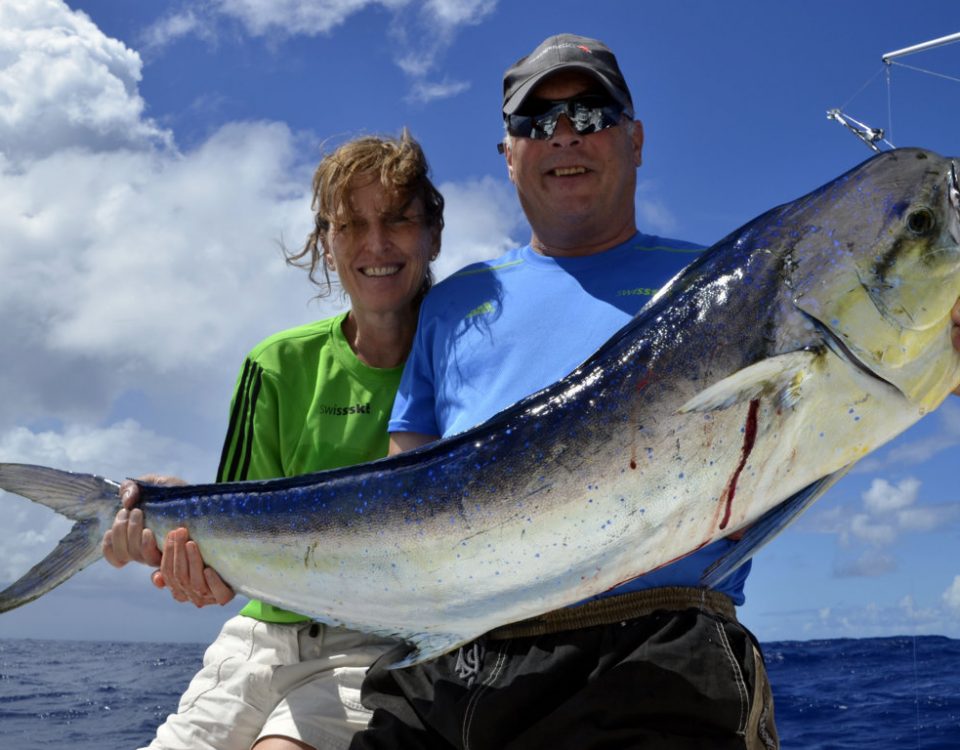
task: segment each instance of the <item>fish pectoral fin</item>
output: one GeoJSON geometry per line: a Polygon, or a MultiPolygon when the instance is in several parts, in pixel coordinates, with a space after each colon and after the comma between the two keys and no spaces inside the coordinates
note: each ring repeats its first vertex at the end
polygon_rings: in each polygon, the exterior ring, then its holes
{"type": "Polygon", "coordinates": [[[757,553],[766,543],[770,541],[788,526],[832,485],[848,472],[853,463],[810,484],[770,510],[749,526],[743,535],[731,549],[708,567],[701,577],[701,584],[713,588],[757,553]]]}
{"type": "Polygon", "coordinates": [[[809,375],[814,361],[818,355],[812,351],[798,350],[761,360],[711,385],[690,399],[678,409],[678,413],[705,412],[725,409],[735,404],[748,402],[765,394],[776,394],[782,406],[791,408],[800,400],[802,383],[809,375]]]}
{"type": "Polygon", "coordinates": [[[466,638],[462,635],[446,633],[434,633],[408,639],[408,643],[413,647],[403,658],[389,665],[388,669],[400,669],[418,664],[440,656],[470,641],[470,638],[466,638]]]}

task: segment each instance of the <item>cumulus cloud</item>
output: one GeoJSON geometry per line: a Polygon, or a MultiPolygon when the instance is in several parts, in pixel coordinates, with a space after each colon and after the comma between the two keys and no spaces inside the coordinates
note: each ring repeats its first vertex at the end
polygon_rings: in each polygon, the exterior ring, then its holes
{"type": "Polygon", "coordinates": [[[208,478],[211,455],[198,455],[197,447],[177,441],[143,426],[133,419],[125,419],[103,428],[80,424],[67,425],[64,429],[34,431],[22,426],[11,429],[0,435],[0,455],[8,462],[34,463],[83,472],[92,472],[118,479],[150,472],[167,473],[200,480],[208,478]]]}
{"type": "Polygon", "coordinates": [[[35,161],[18,170],[0,170],[0,193],[11,197],[0,212],[0,263],[5,269],[5,283],[0,298],[0,346],[10,355],[0,373],[3,392],[26,394],[21,398],[0,400],[0,424],[49,417],[90,421],[100,418],[118,394],[134,388],[153,393],[156,401],[176,400],[184,382],[216,382],[221,390],[246,349],[273,330],[319,315],[305,304],[312,291],[301,272],[285,267],[277,242],[283,239],[295,247],[309,229],[308,167],[298,161],[298,138],[282,123],[246,123],[227,125],[190,153],[122,150],[94,153],[69,149],[35,161]]]}
{"type": "Polygon", "coordinates": [[[918,479],[909,476],[894,484],[882,478],[874,479],[868,489],[862,494],[863,510],[845,521],[848,534],[862,541],[878,546],[891,545],[901,534],[909,532],[928,531],[956,517],[958,509],[954,503],[921,506],[917,505],[921,483],[918,479]]]}
{"type": "Polygon", "coordinates": [[[9,166],[21,164],[24,159],[41,158],[68,148],[98,151],[172,145],[172,135],[144,116],[144,102],[136,90],[143,70],[139,55],[118,41],[107,37],[83,13],[71,11],[61,0],[5,0],[0,5],[0,150],[9,166]]]}
{"type": "Polygon", "coordinates": [[[950,586],[942,595],[942,599],[944,603],[948,608],[956,613],[960,613],[960,574],[954,577],[950,586]]]}
{"type": "Polygon", "coordinates": [[[841,577],[856,576],[878,576],[895,570],[898,565],[893,550],[899,539],[906,534],[931,531],[955,520],[960,514],[960,505],[954,503],[918,504],[921,482],[912,476],[894,483],[877,477],[861,495],[861,508],[855,509],[836,507],[827,512],[817,514],[804,524],[809,530],[836,535],[840,545],[834,565],[834,574],[841,577]]]}
{"type": "Polygon", "coordinates": [[[438,186],[445,199],[445,225],[440,256],[434,264],[436,278],[440,279],[473,262],[494,257],[525,240],[521,233],[525,230],[525,221],[511,183],[489,177],[458,183],[448,182],[438,186]]]}
{"type": "Polygon", "coordinates": [[[906,478],[895,486],[883,479],[875,479],[868,490],[862,496],[865,508],[872,514],[880,515],[905,508],[914,504],[916,500],[921,482],[914,478],[906,478]]]}

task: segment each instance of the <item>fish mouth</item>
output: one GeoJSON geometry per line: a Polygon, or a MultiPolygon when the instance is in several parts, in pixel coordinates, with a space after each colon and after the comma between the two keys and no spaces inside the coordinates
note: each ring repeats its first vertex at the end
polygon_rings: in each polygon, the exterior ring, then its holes
{"type": "Polygon", "coordinates": [[[829,327],[816,318],[801,310],[802,314],[808,319],[820,334],[827,348],[840,358],[873,379],[883,383],[896,390],[902,392],[896,385],[879,375],[856,356],[846,343],[829,327]]]}

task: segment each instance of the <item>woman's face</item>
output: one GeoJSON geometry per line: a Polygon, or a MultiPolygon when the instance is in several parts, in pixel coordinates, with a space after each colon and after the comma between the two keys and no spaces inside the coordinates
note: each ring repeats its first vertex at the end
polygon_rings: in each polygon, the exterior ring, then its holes
{"type": "Polygon", "coordinates": [[[439,232],[425,224],[422,201],[418,198],[404,208],[397,204],[395,196],[388,192],[375,177],[359,176],[353,180],[346,193],[352,212],[348,217],[346,211],[334,218],[328,231],[324,258],[329,268],[338,274],[342,287],[350,297],[352,310],[356,313],[412,312],[411,304],[422,287],[430,261],[439,250],[439,232]]]}

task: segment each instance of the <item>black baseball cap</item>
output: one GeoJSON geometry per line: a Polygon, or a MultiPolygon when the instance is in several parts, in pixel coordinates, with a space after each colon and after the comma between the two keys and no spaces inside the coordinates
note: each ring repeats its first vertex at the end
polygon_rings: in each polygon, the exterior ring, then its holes
{"type": "Polygon", "coordinates": [[[629,116],[633,115],[632,98],[614,55],[608,47],[598,40],[571,34],[559,34],[546,39],[531,53],[518,61],[504,73],[503,116],[515,114],[530,92],[545,78],[563,70],[574,70],[583,72],[594,77],[615,100],[627,109],[629,116]]]}

